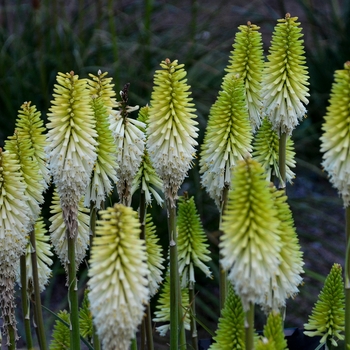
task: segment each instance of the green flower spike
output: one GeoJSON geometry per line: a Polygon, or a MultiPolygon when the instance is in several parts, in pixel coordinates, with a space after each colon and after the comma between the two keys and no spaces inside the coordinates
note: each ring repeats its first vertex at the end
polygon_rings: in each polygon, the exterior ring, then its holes
{"type": "Polygon", "coordinates": [[[194,126],[197,124],[194,105],[190,96],[190,86],[187,85],[186,72],[183,64],[178,64],[177,60],[171,62],[168,58],[160,64],[162,69],[155,72],[154,81],[154,86],[151,98],[151,106],[149,110],[149,122],[147,130],[148,137],[147,142],[147,146],[151,160],[159,176],[163,181],[166,200],[170,200],[170,205],[174,208],[178,190],[192,165],[192,160],[195,154],[195,150],[198,127],[194,126]]]}
{"type": "Polygon", "coordinates": [[[227,74],[223,80],[222,89],[219,93],[218,99],[211,108],[201,153],[200,164],[201,182],[220,209],[224,187],[230,186],[232,169],[238,161],[243,159],[250,155],[251,150],[252,133],[250,124],[248,118],[248,113],[245,100],[245,91],[242,79],[233,74],[227,74]]]}
{"type": "Polygon", "coordinates": [[[21,139],[20,135],[15,131],[14,135],[8,138],[5,142],[5,149],[13,154],[14,154],[20,165],[20,169],[26,186],[25,195],[27,199],[27,204],[30,209],[30,225],[27,231],[31,230],[39,216],[41,210],[40,206],[44,201],[43,192],[45,189],[46,185],[38,164],[34,155],[34,149],[31,140],[27,138],[21,139]]]}
{"type": "MultiPolygon", "coordinates": [[[[50,220],[51,224],[49,228],[52,243],[55,252],[67,272],[68,264],[68,244],[66,236],[66,228],[63,217],[59,198],[56,188],[53,194],[50,210],[51,215],[50,220]]],[[[76,270],[84,258],[89,244],[89,233],[90,213],[89,209],[85,208],[83,204],[85,198],[82,198],[78,205],[77,220],[78,225],[77,230],[77,237],[75,241],[75,252],[76,270]]]]}
{"type": "MultiPolygon", "coordinates": [[[[47,285],[52,274],[50,267],[53,262],[51,258],[53,254],[50,249],[51,249],[51,245],[49,242],[50,238],[45,227],[42,217],[39,217],[35,224],[34,229],[36,244],[36,251],[38,268],[38,272],[39,286],[40,292],[44,291],[46,286],[47,285]]],[[[31,258],[32,248],[31,244],[28,240],[26,251],[26,267],[27,285],[27,289],[30,295],[34,292],[33,287],[33,277],[32,260],[31,258]]],[[[18,282],[20,284],[19,277],[21,276],[17,276],[18,282]]]]}
{"type": "MultiPolygon", "coordinates": [[[[170,329],[170,272],[168,267],[163,286],[160,292],[158,303],[156,307],[155,316],[153,319],[154,322],[159,322],[164,323],[160,326],[155,327],[157,331],[161,336],[165,336],[170,329]]],[[[186,330],[190,330],[190,323],[189,312],[185,311],[189,309],[189,292],[188,288],[181,288],[181,308],[183,309],[183,313],[184,317],[180,322],[184,322],[184,326],[186,330]]]]}
{"type": "Polygon", "coordinates": [[[350,203],[350,171],[349,167],[350,161],[349,143],[350,111],[350,60],[344,64],[344,69],[335,71],[334,80],[332,87],[329,104],[322,129],[324,132],[320,139],[321,141],[321,152],[323,152],[323,160],[322,164],[324,168],[329,174],[331,182],[341,195],[345,206],[348,207],[350,203]]]}
{"type": "Polygon", "coordinates": [[[249,304],[262,302],[270,290],[270,280],[277,274],[280,263],[281,240],[279,231],[280,221],[277,217],[277,211],[274,207],[274,203],[263,168],[253,158],[238,162],[233,173],[230,193],[228,202],[221,227],[224,233],[221,238],[220,247],[222,256],[221,263],[224,269],[229,270],[228,279],[234,285],[235,291],[241,298],[245,312],[250,309],[249,304]]]}
{"type": "Polygon", "coordinates": [[[74,72],[64,74],[58,73],[53,96],[47,126],[49,130],[47,137],[48,144],[47,151],[49,156],[50,168],[60,199],[66,225],[71,238],[75,236],[77,229],[78,203],[85,193],[90,182],[90,178],[96,158],[96,142],[97,134],[95,128],[95,123],[94,114],[90,102],[91,99],[89,90],[87,87],[87,81],[79,78],[74,72]]]}
{"type": "Polygon", "coordinates": [[[344,302],[345,298],[344,293],[344,283],[342,277],[342,267],[338,264],[334,264],[332,267],[330,272],[325,281],[324,286],[320,293],[307,324],[304,324],[304,334],[311,337],[316,336],[322,336],[320,343],[327,343],[327,346],[331,345],[337,347],[337,340],[343,340],[345,336],[343,336],[345,319],[344,302]]]}
{"type": "Polygon", "coordinates": [[[41,114],[38,110],[37,112],[35,104],[32,107],[31,102],[24,102],[18,112],[18,118],[16,122],[16,128],[18,136],[21,140],[26,139],[30,139],[30,148],[34,148],[34,152],[33,156],[38,164],[43,178],[44,178],[46,184],[45,189],[49,185],[50,181],[50,176],[49,171],[47,165],[47,155],[45,149],[47,146],[46,136],[44,133],[46,129],[41,118],[41,114]]]}
{"type": "Polygon", "coordinates": [[[65,310],[61,311],[59,311],[57,315],[61,320],[57,320],[55,322],[54,329],[52,335],[52,341],[51,341],[49,349],[52,350],[69,350],[70,348],[70,328],[69,330],[70,317],[69,313],[65,310]],[[61,321],[62,319],[66,324],[62,323],[61,321]]]}
{"type": "Polygon", "coordinates": [[[231,283],[228,283],[228,292],[225,303],[221,316],[219,319],[218,329],[214,338],[215,342],[210,346],[209,350],[229,350],[233,349],[238,350],[245,350],[245,333],[244,320],[245,316],[241,300],[235,293],[231,283]]]}
{"type": "Polygon", "coordinates": [[[90,289],[88,296],[95,325],[104,350],[122,350],[129,349],[131,340],[134,336],[138,326],[141,322],[144,314],[144,306],[149,300],[148,277],[147,256],[144,241],[140,239],[140,224],[136,212],[121,204],[116,204],[111,208],[100,211],[101,219],[97,222],[96,233],[92,246],[91,253],[88,285],[90,289]]]}
{"type": "Polygon", "coordinates": [[[293,130],[305,116],[306,110],[303,104],[308,104],[308,72],[305,63],[305,54],[300,25],[297,21],[298,17],[291,17],[288,12],[284,19],[279,19],[274,31],[272,38],[271,45],[263,73],[262,94],[265,112],[272,124],[274,129],[278,134],[282,133],[291,134],[293,130]]]}
{"type": "Polygon", "coordinates": [[[118,166],[115,145],[113,136],[109,126],[108,115],[107,110],[101,97],[97,98],[92,98],[91,105],[94,112],[96,121],[97,140],[96,152],[97,156],[91,177],[91,181],[86,191],[84,205],[89,208],[91,202],[95,203],[97,209],[100,209],[102,204],[104,201],[106,196],[112,192],[113,186],[118,180],[116,170],[118,166]]]}
{"type": "Polygon", "coordinates": [[[26,187],[17,157],[8,151],[3,151],[0,147],[0,309],[3,320],[3,333],[7,338],[9,343],[8,328],[12,328],[17,339],[15,312],[14,286],[18,261],[21,255],[24,254],[27,240],[26,234],[27,234],[30,221],[30,210],[27,204],[27,199],[25,195],[25,191],[26,187]]]}
{"type": "Polygon", "coordinates": [[[287,197],[283,190],[277,190],[274,186],[270,188],[274,201],[274,207],[277,211],[277,217],[280,221],[279,231],[280,235],[280,239],[282,244],[280,253],[281,259],[280,264],[276,273],[271,279],[271,287],[265,299],[261,304],[262,308],[267,312],[273,311],[278,312],[280,308],[285,306],[286,298],[293,297],[299,292],[298,287],[302,282],[303,265],[304,265],[302,257],[303,255],[299,243],[295,228],[291,210],[287,202],[287,197]]]}
{"type": "Polygon", "coordinates": [[[283,323],[281,315],[279,313],[271,312],[268,317],[266,325],[264,326],[263,337],[260,341],[261,345],[265,344],[263,347],[259,346],[255,347],[258,349],[264,349],[283,350],[288,349],[286,340],[284,335],[283,326],[282,328],[283,323]],[[266,344],[270,345],[268,348],[266,344]]]}
{"type": "Polygon", "coordinates": [[[162,256],[162,246],[158,243],[159,239],[156,234],[156,229],[152,221],[152,218],[150,214],[146,214],[146,218],[145,233],[146,241],[147,263],[150,274],[149,275],[149,281],[150,299],[157,293],[159,286],[163,279],[162,275],[162,271],[164,268],[164,264],[163,266],[164,259],[162,256]]]}
{"type": "MultiPolygon", "coordinates": [[[[253,144],[253,158],[260,162],[264,169],[267,175],[267,181],[272,181],[272,176],[276,176],[281,182],[282,179],[279,168],[279,138],[276,132],[272,128],[271,122],[266,118],[264,118],[261,126],[257,132],[253,144]]],[[[295,158],[294,143],[290,137],[287,137],[286,150],[286,181],[291,183],[295,176],[295,173],[290,169],[296,166],[295,158]]]]}
{"type": "Polygon", "coordinates": [[[261,116],[263,104],[262,105],[261,89],[262,75],[264,63],[262,36],[259,31],[260,27],[249,22],[245,25],[238,26],[239,31],[236,34],[230,58],[230,63],[226,70],[227,72],[237,74],[244,79],[245,92],[249,115],[249,118],[252,128],[253,133],[261,126],[261,116]]]}
{"type": "Polygon", "coordinates": [[[89,74],[90,79],[87,81],[89,86],[90,92],[91,97],[98,97],[102,99],[103,103],[107,109],[107,114],[111,114],[112,109],[118,107],[118,103],[115,97],[116,95],[114,89],[114,85],[112,82],[113,78],[107,78],[108,72],[102,73],[100,69],[97,76],[93,75],[94,74],[89,74]]]}
{"type": "Polygon", "coordinates": [[[84,297],[83,299],[81,308],[79,310],[79,319],[80,335],[85,338],[91,338],[93,334],[93,318],[90,309],[90,303],[88,297],[88,290],[86,289],[84,293],[84,297]]]}
{"type": "MultiPolygon", "coordinates": [[[[146,205],[150,205],[152,200],[151,193],[153,195],[159,205],[162,206],[163,200],[160,196],[156,190],[157,189],[161,191],[163,190],[163,185],[161,180],[157,174],[151,162],[147,149],[145,148],[141,163],[132,184],[131,192],[132,196],[141,185],[141,190],[145,192],[146,205]]],[[[139,112],[138,120],[146,124],[147,126],[148,120],[148,115],[149,107],[147,106],[141,108],[139,112]]],[[[145,132],[145,128],[143,131],[145,132]]]]}
{"type": "Polygon", "coordinates": [[[208,249],[207,238],[204,232],[195,204],[193,197],[189,198],[186,193],[185,196],[179,198],[179,204],[177,225],[178,231],[178,248],[179,270],[179,274],[181,277],[182,287],[186,287],[190,283],[195,283],[195,278],[194,267],[196,266],[204,272],[206,276],[212,278],[210,270],[204,263],[211,260],[210,253],[208,249]]]}
{"type": "Polygon", "coordinates": [[[128,117],[129,113],[137,110],[139,106],[132,107],[128,106],[128,94],[129,84],[126,84],[120,94],[122,99],[118,104],[118,110],[112,112],[109,117],[110,123],[110,129],[112,130],[117,150],[117,162],[119,166],[117,169],[117,173],[118,179],[117,188],[120,201],[123,205],[131,206],[131,192],[132,182],[138,170],[144,153],[145,143],[145,135],[143,131],[146,127],[144,123],[128,117]]]}

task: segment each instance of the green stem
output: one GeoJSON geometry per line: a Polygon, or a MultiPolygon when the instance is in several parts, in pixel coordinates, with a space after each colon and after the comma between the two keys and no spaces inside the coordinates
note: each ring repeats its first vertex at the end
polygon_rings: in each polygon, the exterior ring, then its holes
{"type": "Polygon", "coordinates": [[[137,344],[136,338],[133,338],[131,341],[131,343],[130,350],[136,350],[138,349],[137,344]]]}
{"type": "Polygon", "coordinates": [[[284,189],[285,189],[286,185],[286,151],[287,135],[286,133],[282,133],[280,134],[279,143],[279,167],[281,178],[280,185],[279,183],[279,188],[284,189]]]}
{"type": "MultiPolygon", "coordinates": [[[[228,290],[227,283],[227,271],[222,268],[220,263],[219,287],[220,293],[220,309],[221,311],[224,307],[227,294],[227,288],[228,290]]],[[[222,221],[224,213],[225,212],[228,200],[229,187],[225,186],[223,190],[223,197],[221,202],[220,221],[220,236],[222,235],[221,226],[222,221]]],[[[222,257],[220,253],[220,258],[222,257]]]]}
{"type": "Polygon", "coordinates": [[[253,350],[254,348],[254,304],[252,303],[250,303],[250,307],[248,311],[246,313],[245,332],[246,338],[245,336],[246,342],[246,350],[253,350]]]}
{"type": "Polygon", "coordinates": [[[179,349],[179,320],[183,318],[178,316],[182,313],[180,306],[180,288],[178,268],[177,236],[176,233],[176,204],[172,205],[171,200],[167,199],[168,220],[169,234],[170,267],[170,349],[179,349]]]}
{"type": "Polygon", "coordinates": [[[30,350],[34,349],[33,346],[33,341],[31,332],[30,315],[30,305],[28,296],[27,291],[27,284],[26,261],[26,255],[22,255],[20,258],[20,268],[21,290],[21,296],[22,308],[24,327],[25,331],[26,343],[28,350],[30,350]]]}
{"type": "Polygon", "coordinates": [[[191,339],[192,347],[194,350],[198,350],[198,336],[196,324],[196,319],[195,300],[195,294],[194,283],[190,281],[189,288],[189,297],[191,312],[190,311],[191,329],[191,339]]]}
{"type": "Polygon", "coordinates": [[[9,340],[8,338],[9,343],[8,348],[10,350],[16,350],[16,331],[14,327],[10,324],[8,324],[7,328],[8,332],[9,340]]]}
{"type": "Polygon", "coordinates": [[[68,245],[68,295],[70,311],[70,339],[71,349],[80,350],[80,342],[79,319],[78,293],[77,286],[76,270],[75,253],[75,246],[76,236],[72,237],[71,236],[68,229],[66,232],[68,245]]]}
{"type": "Polygon", "coordinates": [[[350,347],[350,207],[346,207],[346,213],[345,211],[346,219],[346,240],[347,244],[346,247],[345,274],[345,348],[350,347]]]}
{"type": "Polygon", "coordinates": [[[33,276],[34,301],[35,305],[34,304],[34,309],[36,320],[38,339],[40,346],[41,350],[47,350],[47,345],[44,325],[42,311],[40,291],[39,281],[38,274],[38,267],[36,249],[36,245],[35,232],[33,229],[30,233],[30,241],[32,248],[31,257],[33,276]]]}

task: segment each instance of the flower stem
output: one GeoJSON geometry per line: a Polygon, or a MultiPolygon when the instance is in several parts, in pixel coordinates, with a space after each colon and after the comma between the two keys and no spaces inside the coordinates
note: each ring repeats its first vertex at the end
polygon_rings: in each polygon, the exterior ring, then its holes
{"type": "Polygon", "coordinates": [[[285,189],[286,185],[286,149],[287,135],[286,133],[282,133],[280,134],[279,143],[279,167],[281,178],[280,185],[279,183],[279,188],[284,189],[285,189]]]}
{"type": "Polygon", "coordinates": [[[196,325],[196,319],[195,300],[195,294],[194,283],[190,281],[189,288],[189,299],[190,305],[191,311],[190,309],[191,329],[191,333],[192,347],[194,350],[198,350],[198,335],[196,325]]]}
{"type": "Polygon", "coordinates": [[[350,208],[348,205],[345,212],[346,218],[346,238],[347,246],[346,250],[345,271],[345,348],[350,347],[350,208]]]}
{"type": "Polygon", "coordinates": [[[47,347],[44,324],[43,319],[41,302],[39,282],[38,273],[38,266],[37,262],[36,245],[35,232],[33,229],[30,233],[30,241],[32,248],[31,257],[33,276],[34,300],[35,305],[34,308],[37,330],[38,339],[41,350],[46,350],[47,347]]]}
{"type": "Polygon", "coordinates": [[[70,339],[71,349],[80,350],[80,343],[79,320],[78,297],[77,284],[76,273],[75,250],[75,246],[76,236],[71,237],[69,230],[66,231],[68,246],[68,294],[70,310],[70,324],[71,322],[70,331],[70,339]]]}
{"type": "Polygon", "coordinates": [[[21,289],[21,295],[22,309],[25,332],[27,348],[30,350],[34,349],[33,348],[33,341],[31,332],[30,315],[30,307],[29,300],[27,292],[27,285],[26,262],[26,257],[27,256],[23,255],[20,258],[20,263],[21,289]]]}
{"type": "Polygon", "coordinates": [[[169,234],[170,266],[170,349],[179,349],[179,320],[183,318],[178,315],[183,312],[180,307],[180,288],[178,268],[178,255],[177,248],[176,225],[176,208],[175,204],[172,205],[171,199],[167,199],[168,221],[169,234]]]}
{"type": "MultiPolygon", "coordinates": [[[[224,307],[227,294],[227,271],[226,271],[222,268],[220,263],[219,287],[220,291],[220,309],[221,311],[224,307]]],[[[223,198],[221,203],[220,222],[220,234],[222,234],[221,227],[222,220],[227,204],[228,199],[229,187],[225,186],[223,190],[223,198]]],[[[221,258],[221,253],[220,256],[221,258]]]]}
{"type": "MultiPolygon", "coordinates": [[[[153,350],[154,348],[153,338],[152,323],[150,303],[148,302],[146,309],[145,315],[142,321],[141,334],[141,349],[143,349],[145,342],[144,344],[145,337],[147,340],[147,350],[153,350]]],[[[141,231],[140,238],[144,240],[146,239],[145,229],[146,215],[146,201],[145,192],[141,189],[140,199],[139,214],[139,218],[141,226],[141,231]]]]}
{"type": "MultiPolygon", "coordinates": [[[[8,330],[8,338],[9,336],[8,343],[9,343],[8,348],[10,350],[16,350],[16,332],[14,328],[10,323],[7,328],[8,330]]],[[[6,317],[8,317],[7,315],[6,317]]]]}
{"type": "Polygon", "coordinates": [[[254,348],[254,304],[252,303],[250,303],[250,307],[248,311],[246,313],[246,323],[245,327],[246,341],[246,350],[253,350],[254,348]]]}

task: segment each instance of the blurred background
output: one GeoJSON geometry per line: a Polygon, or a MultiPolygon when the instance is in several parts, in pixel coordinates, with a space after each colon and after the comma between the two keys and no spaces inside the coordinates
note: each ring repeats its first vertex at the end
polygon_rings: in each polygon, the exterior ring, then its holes
{"type": "MultiPolygon", "coordinates": [[[[32,101],[42,113],[44,121],[48,111],[57,72],[74,72],[84,78],[100,69],[114,78],[115,88],[118,93],[126,83],[130,83],[129,104],[143,106],[150,102],[154,72],[165,58],[176,59],[185,64],[197,111],[200,130],[199,145],[202,141],[210,109],[218,93],[238,26],[249,21],[260,26],[266,55],[276,21],[288,12],[302,22],[310,78],[310,102],[308,106],[308,116],[293,133],[296,149],[297,164],[295,182],[287,190],[305,260],[305,283],[296,299],[288,302],[286,327],[302,327],[316,300],[324,278],[334,262],[344,263],[345,240],[342,202],[322,171],[319,138],[335,69],[343,69],[343,64],[350,59],[350,0],[250,0],[219,0],[215,1],[183,0],[172,1],[140,0],[77,0],[73,1],[51,0],[0,0],[0,147],[4,146],[4,139],[13,133],[18,109],[24,101],[32,101]]],[[[218,224],[219,220],[217,208],[201,187],[197,161],[182,188],[194,196],[213,250],[213,259],[217,261],[218,224]]],[[[198,317],[214,330],[219,315],[217,282],[198,277],[198,317]]],[[[65,280],[60,264],[56,262],[54,266],[54,276],[44,295],[44,304],[55,311],[66,306],[62,296],[65,280]]],[[[152,210],[163,243],[166,247],[167,235],[164,211],[153,205],[152,210]]],[[[81,284],[86,280],[86,269],[82,268],[81,284]]],[[[212,268],[217,275],[217,268],[214,262],[212,268]]],[[[209,336],[203,329],[202,337],[209,336]]],[[[258,317],[257,328],[262,327],[258,317]]],[[[47,315],[48,323],[52,322],[51,318],[47,315]]],[[[48,213],[48,204],[43,210],[48,213]]]]}

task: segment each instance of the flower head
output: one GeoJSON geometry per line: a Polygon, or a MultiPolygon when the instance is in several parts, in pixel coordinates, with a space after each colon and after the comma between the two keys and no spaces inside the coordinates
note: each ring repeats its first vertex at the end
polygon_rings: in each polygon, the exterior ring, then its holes
{"type": "Polygon", "coordinates": [[[262,74],[264,62],[262,43],[262,36],[259,31],[260,27],[249,22],[245,25],[238,26],[239,31],[235,36],[235,41],[233,45],[233,51],[231,52],[230,63],[226,70],[227,72],[237,74],[244,79],[246,102],[248,107],[249,117],[253,133],[260,127],[261,123],[262,104],[261,89],[262,74]]]}
{"type": "Polygon", "coordinates": [[[277,349],[282,350],[288,349],[287,344],[287,342],[284,335],[283,326],[282,328],[283,322],[280,313],[276,312],[271,312],[268,317],[266,325],[264,327],[263,334],[264,338],[268,340],[268,343],[273,343],[274,345],[273,349],[277,349]]]}
{"type": "Polygon", "coordinates": [[[350,119],[350,61],[345,63],[343,70],[337,70],[335,73],[335,80],[332,86],[330,102],[322,129],[324,132],[320,139],[321,141],[321,152],[323,152],[323,160],[322,164],[324,168],[329,174],[331,183],[336,187],[342,197],[345,207],[348,207],[350,203],[350,163],[349,141],[350,133],[349,133],[350,119]]]}
{"type": "MultiPolygon", "coordinates": [[[[52,243],[55,252],[65,269],[67,270],[68,266],[68,242],[66,234],[66,227],[63,216],[62,208],[60,204],[60,200],[56,188],[53,194],[50,210],[51,215],[50,220],[51,224],[49,228],[52,243]]],[[[83,196],[78,204],[77,217],[77,228],[75,244],[75,255],[76,267],[77,269],[84,258],[89,244],[89,224],[90,220],[89,213],[90,213],[89,209],[85,208],[83,204],[84,199],[83,196]]]]}
{"type": "Polygon", "coordinates": [[[137,120],[130,118],[128,115],[139,108],[138,106],[132,107],[128,105],[128,90],[129,86],[128,83],[120,93],[122,99],[118,104],[119,109],[112,112],[109,117],[110,121],[110,128],[112,131],[117,149],[117,162],[119,166],[117,169],[117,175],[119,180],[117,184],[117,189],[121,203],[130,206],[131,202],[131,192],[132,182],[139,168],[144,151],[145,141],[145,136],[142,130],[145,129],[145,124],[137,120]]]}
{"type": "Polygon", "coordinates": [[[121,204],[116,204],[111,208],[100,211],[101,219],[97,223],[96,232],[91,251],[89,275],[90,279],[88,283],[90,290],[88,295],[95,324],[104,349],[109,350],[123,350],[129,348],[130,341],[142,319],[144,311],[144,303],[148,301],[149,291],[147,287],[148,281],[147,255],[144,243],[139,237],[140,233],[140,224],[135,213],[132,209],[121,204]]]}
{"type": "Polygon", "coordinates": [[[222,85],[222,89],[219,93],[218,99],[211,108],[201,153],[200,164],[201,181],[203,185],[214,200],[218,207],[220,207],[224,187],[229,187],[231,182],[231,172],[236,163],[249,155],[251,151],[252,132],[248,117],[248,112],[246,106],[243,79],[233,74],[227,74],[224,78],[222,85]]]}
{"type": "Polygon", "coordinates": [[[91,98],[87,85],[87,81],[79,78],[74,72],[64,74],[58,72],[57,79],[57,84],[55,84],[52,105],[48,114],[48,134],[47,138],[48,144],[47,151],[49,155],[50,168],[60,199],[66,225],[72,238],[77,233],[77,226],[78,204],[84,194],[90,181],[91,174],[96,158],[96,142],[97,134],[95,128],[95,123],[94,114],[90,102],[91,98]]]}
{"type": "Polygon", "coordinates": [[[190,86],[186,84],[187,81],[183,63],[179,65],[177,60],[171,62],[168,58],[160,64],[162,69],[155,72],[154,81],[154,86],[151,98],[151,105],[149,111],[149,122],[147,130],[148,137],[147,142],[147,146],[151,160],[159,176],[163,180],[165,195],[166,199],[170,201],[171,206],[175,206],[175,202],[178,190],[185,178],[189,169],[190,169],[195,152],[197,133],[195,109],[189,92],[190,86]]]}
{"type": "Polygon", "coordinates": [[[311,337],[316,336],[321,336],[320,344],[329,341],[336,347],[337,345],[337,339],[342,341],[345,337],[341,334],[344,332],[345,316],[345,312],[344,310],[345,306],[344,283],[342,277],[342,267],[338,264],[334,264],[332,267],[330,272],[325,281],[324,286],[312,311],[312,313],[307,324],[304,324],[304,334],[311,337]]]}
{"type": "MultiPolygon", "coordinates": [[[[260,162],[266,172],[268,181],[272,181],[272,176],[276,176],[282,182],[282,177],[279,168],[279,138],[276,132],[272,128],[271,122],[266,118],[264,118],[261,126],[257,132],[253,144],[253,158],[260,162]]],[[[295,160],[294,141],[289,137],[287,137],[286,150],[286,180],[291,183],[295,175],[291,168],[294,168],[296,164],[295,160]]]]}
{"type": "Polygon", "coordinates": [[[305,63],[305,59],[303,43],[300,25],[297,21],[298,17],[291,17],[288,12],[284,19],[279,19],[273,34],[269,53],[263,74],[262,93],[264,109],[275,130],[278,134],[282,133],[291,134],[293,130],[305,116],[306,110],[303,104],[308,104],[308,72],[305,63]]]}
{"type": "Polygon", "coordinates": [[[220,317],[218,327],[216,334],[214,338],[215,342],[210,346],[209,350],[229,350],[234,349],[241,350],[245,349],[245,336],[244,317],[245,317],[241,300],[235,293],[231,283],[229,283],[227,296],[225,302],[225,304],[220,317]]]}
{"type": "Polygon", "coordinates": [[[204,232],[195,204],[193,197],[189,198],[186,196],[179,198],[179,204],[177,225],[178,237],[178,249],[179,269],[179,273],[182,277],[182,286],[184,287],[188,285],[188,283],[195,283],[194,267],[197,267],[204,272],[207,277],[212,277],[209,267],[204,263],[211,260],[210,253],[208,249],[207,239],[204,232]]]}
{"type": "Polygon", "coordinates": [[[227,206],[224,214],[221,228],[224,233],[221,238],[220,246],[222,257],[221,262],[224,269],[228,270],[228,278],[234,286],[236,293],[241,297],[244,309],[248,311],[250,303],[260,303],[269,291],[271,278],[277,273],[280,262],[281,239],[279,235],[279,221],[272,196],[265,178],[264,170],[258,162],[252,159],[238,162],[233,173],[232,182],[227,206]]]}

